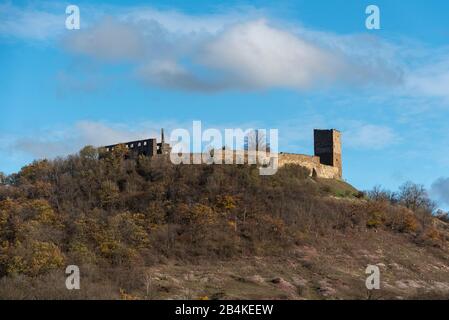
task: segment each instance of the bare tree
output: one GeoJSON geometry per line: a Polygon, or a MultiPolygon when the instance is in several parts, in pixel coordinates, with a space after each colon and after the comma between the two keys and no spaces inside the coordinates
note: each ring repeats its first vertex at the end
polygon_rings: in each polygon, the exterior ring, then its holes
{"type": "Polygon", "coordinates": [[[396,203],[397,201],[397,194],[386,189],[384,189],[379,185],[377,185],[373,187],[373,189],[367,192],[368,197],[372,200],[377,201],[387,201],[391,203],[396,203]]]}
{"type": "Polygon", "coordinates": [[[399,193],[398,198],[400,203],[415,212],[415,214],[419,220],[423,228],[426,228],[431,223],[432,219],[432,214],[436,208],[436,204],[430,199],[426,190],[423,185],[416,184],[412,182],[405,182],[399,189],[399,193]]]}
{"type": "Polygon", "coordinates": [[[246,135],[245,140],[245,150],[248,151],[267,151],[267,153],[270,149],[270,145],[267,141],[267,137],[264,131],[265,130],[261,130],[255,129],[257,130],[252,130],[246,135]]]}
{"type": "Polygon", "coordinates": [[[430,199],[426,190],[423,185],[418,184],[408,181],[399,187],[399,193],[398,198],[401,203],[408,208],[414,211],[421,209],[427,211],[431,213],[435,210],[435,203],[430,199]]]}

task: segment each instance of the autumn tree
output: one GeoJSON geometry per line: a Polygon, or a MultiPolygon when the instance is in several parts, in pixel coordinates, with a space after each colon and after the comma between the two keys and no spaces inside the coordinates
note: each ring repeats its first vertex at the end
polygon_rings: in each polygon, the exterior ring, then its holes
{"type": "Polygon", "coordinates": [[[98,149],[90,145],[85,147],[79,151],[79,154],[81,158],[82,159],[94,160],[98,159],[99,153],[98,149]]]}

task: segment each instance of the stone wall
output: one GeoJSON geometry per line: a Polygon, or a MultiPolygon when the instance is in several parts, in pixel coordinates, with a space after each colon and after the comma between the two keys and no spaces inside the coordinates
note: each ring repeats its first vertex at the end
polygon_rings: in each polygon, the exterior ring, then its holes
{"type": "Polygon", "coordinates": [[[316,169],[317,175],[317,177],[332,179],[342,179],[340,168],[336,167],[325,165],[320,164],[316,169]]]}
{"type": "Polygon", "coordinates": [[[341,179],[340,171],[338,167],[320,164],[320,158],[316,156],[312,156],[299,154],[283,153],[279,153],[278,163],[280,168],[281,167],[287,164],[296,164],[309,169],[312,176],[316,176],[322,178],[337,179],[341,179]]]}
{"type": "MultiPolygon", "coordinates": [[[[300,154],[286,153],[282,152],[278,154],[278,167],[284,166],[288,164],[295,164],[304,167],[308,168],[310,171],[310,175],[322,178],[337,179],[341,179],[340,171],[338,167],[326,165],[320,163],[320,157],[300,154]]],[[[248,153],[244,151],[233,151],[231,155],[227,160],[231,163],[237,163],[236,159],[237,155],[242,157],[242,164],[248,164],[248,153]]],[[[199,162],[197,163],[202,163],[202,154],[198,153],[194,154],[187,155],[187,163],[195,163],[193,158],[196,156],[199,162]]],[[[226,159],[225,152],[222,152],[222,164],[224,164],[226,159]]]]}

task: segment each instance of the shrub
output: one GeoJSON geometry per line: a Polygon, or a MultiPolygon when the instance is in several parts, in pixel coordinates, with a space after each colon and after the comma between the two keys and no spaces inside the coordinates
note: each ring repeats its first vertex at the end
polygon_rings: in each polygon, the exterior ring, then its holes
{"type": "Polygon", "coordinates": [[[35,275],[44,273],[52,269],[60,268],[64,265],[65,258],[59,248],[55,244],[46,242],[40,242],[36,241],[31,244],[32,250],[32,255],[30,260],[28,264],[29,265],[27,274],[35,275]]]}
{"type": "Polygon", "coordinates": [[[40,275],[48,272],[48,271],[62,267],[65,261],[65,258],[60,249],[54,244],[49,242],[33,241],[30,243],[24,245],[20,243],[13,245],[9,243],[3,243],[0,249],[0,265],[2,265],[2,270],[7,274],[26,274],[32,276],[40,275]]]}
{"type": "Polygon", "coordinates": [[[426,228],[420,236],[418,240],[424,244],[440,247],[442,245],[444,238],[442,234],[433,226],[426,228]]]}
{"type": "Polygon", "coordinates": [[[366,224],[367,227],[370,228],[377,228],[383,225],[383,224],[385,220],[385,215],[383,212],[377,211],[373,211],[368,213],[368,218],[366,224]]]}
{"type": "Polygon", "coordinates": [[[399,232],[412,233],[416,233],[419,229],[419,222],[418,220],[412,211],[406,208],[402,207],[390,207],[389,213],[388,215],[386,224],[392,229],[399,232]]]}

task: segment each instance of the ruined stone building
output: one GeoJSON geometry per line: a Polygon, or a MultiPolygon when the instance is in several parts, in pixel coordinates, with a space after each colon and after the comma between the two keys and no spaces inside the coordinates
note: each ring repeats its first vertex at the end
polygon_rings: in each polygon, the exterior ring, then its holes
{"type": "Polygon", "coordinates": [[[114,150],[117,146],[121,145],[125,146],[125,148],[129,149],[130,155],[143,155],[151,157],[157,155],[163,155],[163,154],[167,155],[171,153],[171,146],[167,143],[165,143],[164,132],[161,128],[161,142],[157,143],[157,138],[151,138],[149,139],[132,141],[113,145],[105,146],[105,150],[109,152],[114,150]]]}
{"type": "MultiPolygon", "coordinates": [[[[288,153],[280,152],[278,155],[278,165],[281,167],[287,164],[296,164],[308,168],[312,176],[321,178],[342,179],[342,161],[341,138],[341,133],[334,129],[326,130],[314,129],[314,156],[294,153],[288,153]]],[[[163,128],[161,131],[161,142],[158,144],[156,138],[127,142],[121,144],[130,150],[131,155],[143,155],[151,157],[158,155],[169,155],[171,152],[171,146],[165,142],[163,128]]],[[[104,146],[107,151],[113,151],[119,144],[104,146]]]]}
{"type": "Polygon", "coordinates": [[[279,165],[280,167],[287,164],[297,164],[307,168],[311,171],[311,175],[316,177],[338,179],[342,179],[342,162],[341,139],[341,133],[337,130],[333,129],[327,130],[314,129],[314,156],[292,153],[279,153],[279,165]]]}

